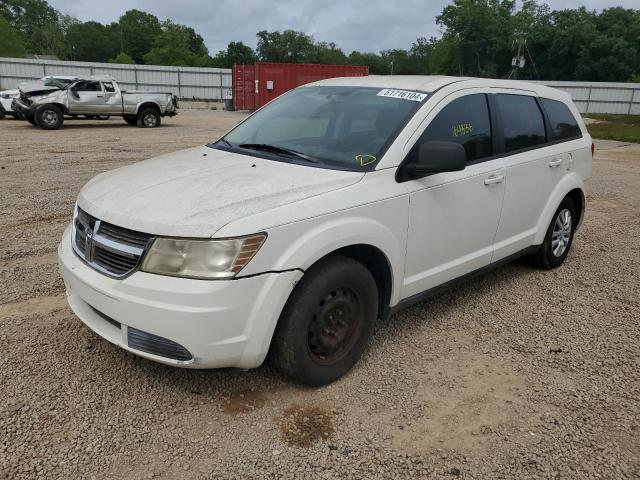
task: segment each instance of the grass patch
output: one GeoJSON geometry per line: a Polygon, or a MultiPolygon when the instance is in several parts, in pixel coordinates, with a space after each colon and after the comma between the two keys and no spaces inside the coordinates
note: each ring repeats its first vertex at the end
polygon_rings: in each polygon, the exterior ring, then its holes
{"type": "Polygon", "coordinates": [[[590,118],[601,121],[598,123],[587,125],[587,129],[593,138],[615,140],[625,142],[631,142],[640,143],[640,115],[606,114],[589,114],[584,116],[590,118]]]}

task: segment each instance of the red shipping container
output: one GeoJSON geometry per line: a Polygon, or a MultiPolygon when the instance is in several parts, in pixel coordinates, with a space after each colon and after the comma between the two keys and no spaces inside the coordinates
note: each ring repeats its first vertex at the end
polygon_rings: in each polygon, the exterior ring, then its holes
{"type": "Polygon", "coordinates": [[[235,110],[256,110],[278,96],[292,89],[305,84],[328,78],[358,76],[367,76],[369,68],[365,66],[331,65],[313,64],[264,63],[260,62],[253,65],[245,65],[235,64],[232,69],[233,99],[235,110]]]}

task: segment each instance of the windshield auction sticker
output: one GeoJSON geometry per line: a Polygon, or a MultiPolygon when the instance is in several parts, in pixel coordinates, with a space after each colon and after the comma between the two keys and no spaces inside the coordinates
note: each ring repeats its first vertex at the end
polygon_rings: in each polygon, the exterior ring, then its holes
{"type": "Polygon", "coordinates": [[[427,97],[427,94],[413,91],[400,90],[390,89],[383,89],[376,95],[383,97],[395,98],[407,100],[421,102],[427,97]]]}

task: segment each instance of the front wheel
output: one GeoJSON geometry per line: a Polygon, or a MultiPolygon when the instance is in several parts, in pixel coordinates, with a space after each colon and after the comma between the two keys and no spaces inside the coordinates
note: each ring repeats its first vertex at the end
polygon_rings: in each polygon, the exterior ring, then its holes
{"type": "Polygon", "coordinates": [[[161,118],[160,114],[158,110],[153,108],[145,108],[139,112],[137,119],[137,126],[141,128],[155,128],[161,125],[161,118]]]}
{"type": "Polygon", "coordinates": [[[293,380],[309,386],[319,386],[329,384],[346,374],[357,362],[368,344],[378,312],[378,293],[375,281],[369,270],[362,264],[350,258],[336,255],[320,261],[308,270],[291,295],[280,317],[272,344],[271,359],[277,369],[293,380]]]}
{"type": "Polygon", "coordinates": [[[46,130],[54,130],[59,128],[62,126],[64,119],[64,115],[60,108],[55,105],[45,105],[38,107],[35,113],[35,121],[38,126],[46,130]]]}
{"type": "Polygon", "coordinates": [[[574,203],[571,198],[566,197],[555,212],[547,231],[544,241],[537,253],[533,257],[534,264],[539,267],[545,269],[551,269],[559,267],[565,260],[571,247],[575,231],[577,215],[574,203]]]}

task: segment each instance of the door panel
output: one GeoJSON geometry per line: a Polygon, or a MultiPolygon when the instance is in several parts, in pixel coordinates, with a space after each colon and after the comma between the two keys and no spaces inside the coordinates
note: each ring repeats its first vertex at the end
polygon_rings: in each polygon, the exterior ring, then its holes
{"type": "Polygon", "coordinates": [[[537,232],[536,226],[548,199],[565,172],[569,161],[569,154],[561,152],[550,155],[548,150],[554,147],[545,147],[521,154],[511,156],[504,159],[506,170],[505,195],[500,224],[496,235],[494,260],[498,260],[520,251],[532,245],[537,232]]]}
{"type": "Polygon", "coordinates": [[[69,112],[75,114],[102,114],[105,110],[105,97],[100,82],[92,81],[84,81],[73,87],[69,94],[69,112]]]}
{"type": "Polygon", "coordinates": [[[496,107],[504,129],[506,156],[504,160],[506,171],[505,194],[501,218],[495,241],[494,262],[532,246],[537,232],[538,221],[551,194],[560,180],[569,162],[568,154],[564,152],[561,145],[545,146],[550,135],[549,128],[545,124],[543,113],[535,97],[529,92],[497,92],[494,96],[496,107]]]}
{"type": "Polygon", "coordinates": [[[121,115],[123,112],[122,101],[122,97],[116,85],[112,82],[103,82],[103,88],[105,97],[104,110],[104,114],[121,115]]]}
{"type": "Polygon", "coordinates": [[[491,262],[494,238],[499,219],[504,189],[504,169],[499,159],[473,165],[462,171],[440,174],[409,182],[411,189],[409,215],[409,229],[403,298],[417,294],[485,266],[491,262]]]}

